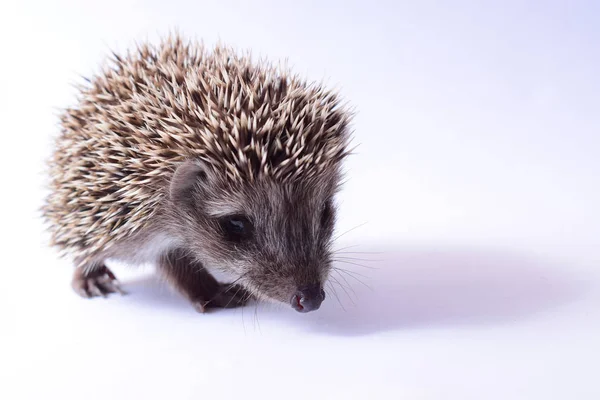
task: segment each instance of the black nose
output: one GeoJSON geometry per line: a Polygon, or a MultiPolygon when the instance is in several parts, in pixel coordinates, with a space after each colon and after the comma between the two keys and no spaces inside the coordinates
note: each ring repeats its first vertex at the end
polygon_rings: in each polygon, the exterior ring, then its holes
{"type": "Polygon", "coordinates": [[[322,288],[318,285],[307,285],[299,288],[292,298],[291,301],[292,306],[296,311],[301,312],[307,312],[317,310],[320,306],[322,302],[325,298],[325,293],[322,288]]]}

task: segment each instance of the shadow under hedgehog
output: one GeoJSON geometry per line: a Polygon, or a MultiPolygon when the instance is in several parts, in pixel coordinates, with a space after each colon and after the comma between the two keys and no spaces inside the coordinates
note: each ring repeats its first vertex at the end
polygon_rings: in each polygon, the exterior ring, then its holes
{"type": "Polygon", "coordinates": [[[287,70],[219,46],[208,51],[203,45],[174,35],[154,46],[146,42],[124,55],[113,54],[104,70],[79,88],[79,102],[62,114],[61,129],[50,163],[50,193],[42,209],[54,244],[77,265],[71,286],[85,298],[121,291],[114,275],[105,265],[106,259],[118,259],[132,264],[155,263],[159,272],[201,312],[210,307],[236,307],[253,297],[291,304],[299,313],[318,309],[324,299],[323,285],[328,277],[332,261],[332,236],[336,214],[334,198],[341,185],[342,163],[349,153],[351,112],[340,101],[337,94],[290,74],[287,70]],[[229,283],[220,283],[212,275],[217,271],[228,276],[229,283]]]}

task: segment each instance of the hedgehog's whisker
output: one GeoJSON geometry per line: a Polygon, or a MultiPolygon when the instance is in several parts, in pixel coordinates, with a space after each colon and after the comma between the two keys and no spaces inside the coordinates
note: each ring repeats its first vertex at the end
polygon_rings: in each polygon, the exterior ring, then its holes
{"type": "Polygon", "coordinates": [[[356,251],[339,251],[343,249],[343,248],[333,252],[333,254],[377,254],[375,255],[385,254],[382,252],[376,252],[366,251],[362,252],[356,251]]]}
{"type": "Polygon", "coordinates": [[[374,270],[378,269],[378,268],[358,263],[358,259],[356,259],[353,261],[348,261],[351,259],[347,259],[341,258],[343,259],[337,258],[333,258],[335,259],[331,259],[335,262],[342,263],[346,264],[353,265],[364,268],[374,270]]]}
{"type": "MultiPolygon", "coordinates": [[[[229,284],[224,288],[223,288],[219,291],[210,299],[204,304],[207,305],[211,302],[218,296],[232,289],[238,281],[245,277],[246,274],[242,274],[242,275],[229,284]]],[[[238,294],[242,287],[240,286],[234,295],[229,301],[226,306],[228,306],[235,296],[238,294]]]]}
{"type": "Polygon", "coordinates": [[[342,273],[354,279],[361,284],[367,288],[371,290],[373,290],[372,288],[359,278],[355,275],[363,276],[361,277],[368,278],[366,276],[350,271],[340,268],[334,268],[335,271],[341,276],[342,273]]]}
{"type": "Polygon", "coordinates": [[[343,311],[347,311],[346,310],[341,301],[340,300],[340,299],[335,288],[331,282],[327,282],[328,287],[330,288],[331,292],[336,299],[343,310],[343,311]]]}
{"type": "MultiPolygon", "coordinates": [[[[369,259],[354,257],[349,257],[343,256],[339,257],[340,256],[331,259],[334,261],[348,260],[353,261],[358,261],[377,262],[382,261],[384,260],[378,259],[369,259]]],[[[369,267],[362,265],[361,266],[369,268],[375,268],[373,267],[369,267]]]]}
{"type": "Polygon", "coordinates": [[[348,249],[351,248],[357,247],[360,245],[356,244],[355,245],[351,245],[340,248],[333,251],[333,254],[335,254],[341,251],[342,250],[348,249]]]}
{"type": "Polygon", "coordinates": [[[240,285],[236,291],[232,297],[231,295],[231,297],[227,303],[224,308],[227,308],[229,305],[237,295],[240,291],[241,289],[242,291],[242,286],[240,285]]]}
{"type": "MultiPolygon", "coordinates": [[[[334,269],[343,271],[347,273],[367,279],[370,279],[370,277],[361,273],[355,271],[350,269],[346,269],[341,267],[333,267],[334,269]]],[[[358,264],[341,260],[338,260],[338,262],[343,263],[365,267],[365,266],[358,264]]]]}
{"type": "Polygon", "coordinates": [[[367,222],[365,222],[363,223],[358,225],[351,228],[340,234],[336,236],[332,239],[333,242],[337,241],[339,238],[367,224],[367,222]]]}
{"type": "MultiPolygon", "coordinates": [[[[353,298],[348,291],[344,285],[336,278],[333,275],[329,277],[331,278],[333,283],[334,282],[342,289],[349,299],[353,305],[356,305],[353,298]]],[[[354,295],[356,296],[355,292],[354,295]]]]}
{"type": "Polygon", "coordinates": [[[358,297],[353,287],[354,286],[350,284],[344,275],[340,274],[339,271],[335,271],[339,273],[338,274],[342,279],[350,290],[351,290],[354,295],[357,300],[358,298],[358,297]]]}
{"type": "MultiPolygon", "coordinates": [[[[258,315],[258,310],[259,302],[257,301],[255,302],[254,319],[254,328],[256,331],[256,325],[258,325],[258,329],[262,334],[262,332],[258,315]]],[[[260,284],[257,289],[257,290],[259,293],[262,286],[262,284],[260,284]]]]}

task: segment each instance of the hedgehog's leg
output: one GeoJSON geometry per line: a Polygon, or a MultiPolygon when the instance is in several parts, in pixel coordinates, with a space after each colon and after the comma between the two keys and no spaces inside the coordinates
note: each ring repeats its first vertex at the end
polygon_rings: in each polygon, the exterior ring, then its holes
{"type": "Polygon", "coordinates": [[[80,266],[76,268],[71,284],[76,293],[85,298],[100,296],[106,297],[110,293],[117,293],[124,294],[114,274],[101,262],[80,266]]]}
{"type": "Polygon", "coordinates": [[[159,264],[159,268],[169,282],[188,299],[198,312],[205,312],[207,308],[231,308],[244,305],[251,296],[241,285],[219,283],[202,265],[187,255],[185,251],[181,250],[174,250],[162,256],[159,264]]]}

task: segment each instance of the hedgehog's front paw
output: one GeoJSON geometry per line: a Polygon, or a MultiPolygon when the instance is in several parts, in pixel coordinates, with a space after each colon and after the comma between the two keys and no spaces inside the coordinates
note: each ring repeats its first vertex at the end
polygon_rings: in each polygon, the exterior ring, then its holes
{"type": "Polygon", "coordinates": [[[101,267],[87,271],[81,267],[76,269],[72,282],[72,287],[76,293],[85,298],[89,298],[99,296],[105,297],[111,293],[116,293],[125,294],[115,276],[106,266],[102,265],[101,267]]]}
{"type": "Polygon", "coordinates": [[[220,284],[220,290],[210,299],[205,301],[203,300],[197,300],[192,302],[192,304],[197,311],[203,313],[210,308],[232,308],[244,306],[252,296],[249,292],[240,285],[220,284]]]}

